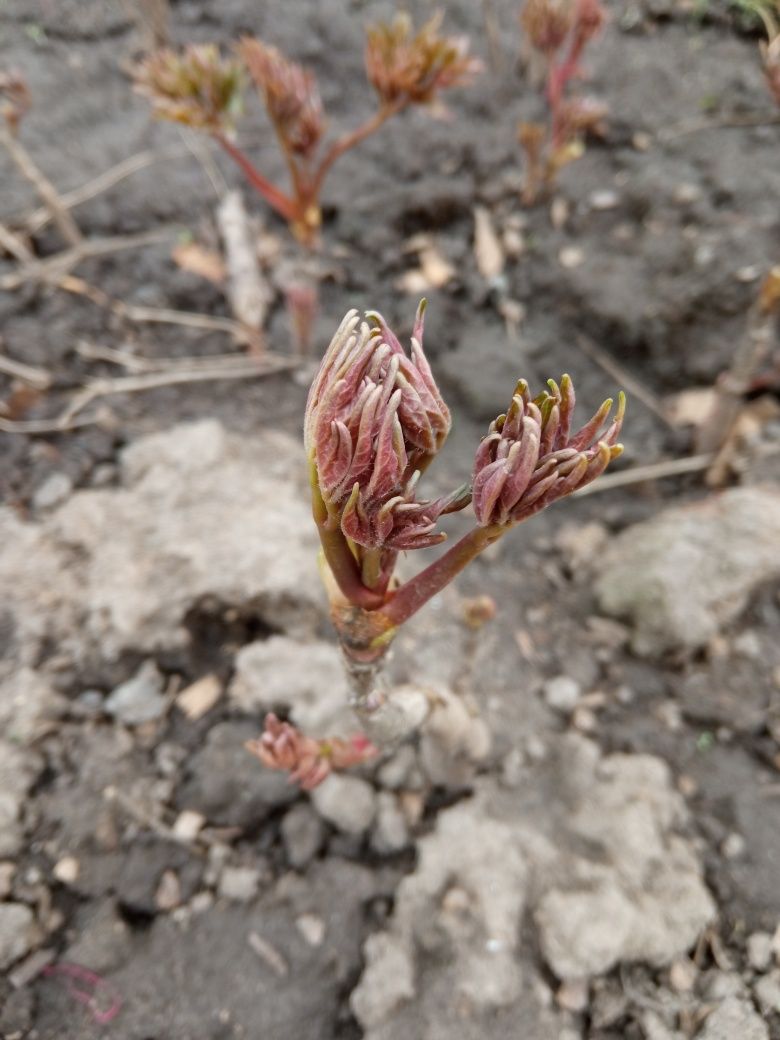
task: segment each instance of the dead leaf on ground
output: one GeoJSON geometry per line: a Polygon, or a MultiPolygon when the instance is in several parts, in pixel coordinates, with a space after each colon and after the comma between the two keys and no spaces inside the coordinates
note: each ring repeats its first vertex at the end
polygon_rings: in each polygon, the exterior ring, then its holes
{"type": "Polygon", "coordinates": [[[717,395],[714,387],[699,387],[685,390],[667,398],[665,402],[665,410],[669,420],[673,425],[682,427],[689,426],[699,427],[704,423],[711,413],[714,407],[717,395]]]}
{"type": "Polygon", "coordinates": [[[186,688],[179,693],[176,699],[176,705],[189,719],[195,721],[207,713],[218,701],[222,693],[222,684],[216,675],[208,674],[186,688]]]}
{"type": "Polygon", "coordinates": [[[419,267],[406,272],[395,282],[398,289],[411,295],[417,295],[433,289],[443,288],[456,274],[455,268],[439,250],[432,236],[420,233],[414,236],[405,243],[405,251],[418,253],[419,267]]]}
{"type": "Polygon", "coordinates": [[[477,267],[483,278],[488,282],[492,282],[502,274],[505,262],[503,249],[493,223],[492,217],[488,209],[482,206],[475,206],[474,211],[474,250],[477,267]]]}
{"type": "Polygon", "coordinates": [[[176,246],[171,253],[174,261],[181,269],[204,278],[216,285],[220,285],[224,282],[226,271],[222,257],[217,253],[196,242],[188,242],[176,246]]]}

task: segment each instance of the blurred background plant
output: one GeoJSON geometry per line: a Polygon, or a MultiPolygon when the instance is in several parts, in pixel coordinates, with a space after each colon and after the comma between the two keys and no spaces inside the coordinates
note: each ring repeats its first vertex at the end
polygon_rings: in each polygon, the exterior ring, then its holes
{"type": "Polygon", "coordinates": [[[521,122],[518,127],[518,136],[525,158],[522,198],[525,204],[532,205],[554,185],[559,169],[583,155],[585,138],[589,135],[604,136],[607,106],[593,98],[578,96],[572,86],[582,75],[580,64],[585,48],[601,32],[607,13],[598,0],[525,0],[520,16],[520,23],[531,51],[531,75],[536,74],[542,83],[548,114],[547,122],[521,122]]]}
{"type": "Polygon", "coordinates": [[[330,168],[343,154],[377,131],[387,120],[413,105],[438,106],[440,92],[464,83],[479,71],[480,63],[468,54],[468,40],[441,35],[441,16],[434,16],[416,32],[406,14],[398,14],[392,22],[377,24],[367,30],[365,64],[367,77],[379,100],[374,114],[354,129],[345,132],[324,148],[326,121],[315,75],[258,38],[247,36],[240,40],[233,56],[226,56],[214,45],[189,46],[179,53],[165,48],[149,56],[135,70],[136,89],[150,99],[156,116],[208,132],[238,165],[254,189],[284,219],[297,239],[309,248],[317,245],[321,223],[320,193],[330,168]],[[284,191],[265,176],[235,142],[236,122],[242,110],[244,87],[251,80],[261,97],[289,171],[290,187],[284,191]]]}

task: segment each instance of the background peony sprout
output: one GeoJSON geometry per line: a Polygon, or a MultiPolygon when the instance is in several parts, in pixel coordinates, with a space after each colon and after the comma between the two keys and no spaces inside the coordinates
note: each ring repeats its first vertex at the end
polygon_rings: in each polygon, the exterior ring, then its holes
{"type": "Polygon", "coordinates": [[[155,115],[209,132],[241,169],[251,185],[287,223],[297,238],[309,247],[316,244],[321,222],[320,198],[325,177],[338,158],[379,129],[388,119],[412,105],[435,105],[442,91],[467,82],[482,66],[468,54],[467,40],[440,35],[440,17],[434,16],[416,34],[408,17],[400,13],[393,22],[368,28],[365,61],[367,77],[377,94],[377,109],[364,123],[336,138],[328,147],[323,145],[326,122],[315,75],[259,39],[247,36],[238,42],[235,57],[224,57],[215,45],[191,46],[180,53],[164,48],[141,63],[135,73],[136,90],[150,99],[155,115]],[[242,109],[243,89],[248,79],[254,84],[264,104],[289,171],[291,188],[284,190],[267,179],[235,142],[235,122],[242,109]]]}
{"type": "MultiPolygon", "coordinates": [[[[381,684],[380,667],[399,626],[411,618],[481,552],[517,524],[596,479],[623,450],[618,440],[626,406],[621,392],[614,418],[609,423],[612,401],[608,399],[580,429],[571,432],[576,393],[568,375],[532,399],[525,380],[518,383],[508,409],[494,421],[476,451],[472,483],[432,500],[420,496],[420,478],[443,446],[451,426],[450,413],[438,389],[423,350],[424,300],[417,310],[409,354],[378,312],[347,313],[326,352],[309,392],[304,427],[314,516],[321,542],[321,569],[353,692],[353,705],[373,741],[387,743],[414,728],[404,724],[403,711],[381,684]],[[475,521],[473,528],[440,557],[402,585],[393,577],[399,552],[427,547],[446,540],[437,523],[443,515],[465,509],[472,501],[475,521]]],[[[322,765],[313,740],[303,756],[290,753],[292,735],[272,719],[258,747],[265,763],[291,769],[313,787],[322,765]],[[298,761],[303,757],[307,764],[302,773],[298,761]]]]}
{"type": "Polygon", "coordinates": [[[589,134],[604,135],[607,108],[595,99],[570,95],[569,84],[580,76],[580,61],[587,44],[600,33],[606,18],[606,13],[599,0],[526,0],[519,16],[521,25],[534,54],[544,67],[544,92],[549,111],[548,123],[521,122],[518,127],[518,138],[525,155],[523,202],[533,204],[539,195],[553,186],[559,169],[583,155],[585,137],[589,134]]]}

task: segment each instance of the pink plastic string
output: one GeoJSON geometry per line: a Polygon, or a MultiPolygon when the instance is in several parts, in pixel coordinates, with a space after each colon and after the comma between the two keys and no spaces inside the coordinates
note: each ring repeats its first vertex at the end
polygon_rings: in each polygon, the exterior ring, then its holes
{"type": "Polygon", "coordinates": [[[87,1007],[98,1024],[108,1024],[116,1017],[122,1006],[122,1000],[114,988],[102,977],[89,969],[71,962],[62,962],[44,967],[42,974],[46,976],[60,976],[65,979],[68,992],[73,998],[87,1007]],[[101,1008],[101,1004],[109,1003],[108,1008],[101,1008]],[[79,983],[83,983],[87,988],[80,988],[79,983]]]}

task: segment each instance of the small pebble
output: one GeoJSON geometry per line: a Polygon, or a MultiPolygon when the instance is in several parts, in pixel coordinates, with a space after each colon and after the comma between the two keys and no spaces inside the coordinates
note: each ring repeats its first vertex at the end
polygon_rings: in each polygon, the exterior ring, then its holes
{"type": "Polygon", "coordinates": [[[766,972],[771,965],[773,957],[773,937],[767,932],[757,932],[750,935],[747,940],[747,955],[750,966],[757,972],[766,972]]]}
{"type": "Polygon", "coordinates": [[[698,971],[694,963],[689,958],[682,958],[675,961],[672,965],[670,971],[670,982],[672,989],[680,993],[686,993],[692,991],[695,985],[698,975],[698,971]]]}
{"type": "Polygon", "coordinates": [[[193,842],[197,837],[206,821],[203,815],[193,810],[184,810],[179,814],[174,823],[172,829],[174,835],[183,842],[193,842]]]}
{"type": "Polygon", "coordinates": [[[578,731],[586,733],[591,733],[596,730],[598,723],[596,714],[589,708],[585,706],[578,706],[572,714],[572,724],[578,731]]]}
{"type": "Polygon", "coordinates": [[[582,265],[585,259],[585,254],[583,249],[577,246],[568,246],[560,250],[558,257],[561,266],[567,269],[572,269],[582,265]]]}
{"type": "Polygon", "coordinates": [[[619,197],[616,191],[607,189],[592,192],[589,197],[589,203],[592,209],[602,211],[614,209],[619,204],[619,197]]]}
{"type": "Polygon", "coordinates": [[[754,990],[760,1006],[765,1014],[780,1014],[780,970],[776,970],[762,977],[755,985],[754,990]]]}
{"type": "Polygon", "coordinates": [[[65,856],[58,861],[55,865],[52,872],[55,879],[65,885],[71,885],[78,879],[80,867],[79,862],[75,857],[69,856],[65,856]]]}
{"type": "Polygon", "coordinates": [[[698,200],[701,196],[701,190],[697,185],[690,183],[682,183],[675,188],[673,195],[673,200],[678,204],[689,204],[698,200]]]}
{"type": "Polygon", "coordinates": [[[543,695],[546,702],[550,707],[559,712],[568,714],[576,707],[582,692],[580,685],[573,679],[565,675],[561,675],[545,682],[543,688],[543,695]]]}
{"type": "Polygon", "coordinates": [[[321,917],[308,913],[302,915],[296,919],[296,926],[303,937],[308,944],[315,947],[320,946],[324,939],[326,928],[325,923],[321,917]]]}
{"type": "Polygon", "coordinates": [[[217,892],[218,896],[232,901],[246,903],[255,898],[259,888],[260,872],[254,868],[244,867],[225,867],[220,876],[217,892]]]}
{"type": "Polygon", "coordinates": [[[556,1001],[562,1009],[575,1013],[583,1013],[589,1006],[589,985],[587,979],[571,979],[563,982],[556,993],[556,1001]]]}
{"type": "Polygon", "coordinates": [[[153,661],[145,661],[134,677],[116,687],[105,702],[105,710],[120,722],[131,727],[159,719],[166,711],[167,701],[163,694],[163,678],[153,661]]]}
{"type": "Polygon", "coordinates": [[[164,912],[168,912],[179,906],[181,899],[181,888],[178,876],[176,872],[170,869],[164,871],[160,879],[155,896],[155,904],[160,911],[164,912]]]}
{"type": "Polygon", "coordinates": [[[281,826],[282,839],[288,862],[295,870],[303,870],[317,854],[322,846],[325,838],[326,827],[320,818],[308,803],[301,803],[296,805],[285,814],[281,826]]]}
{"type": "Polygon", "coordinates": [[[744,838],[739,834],[733,831],[724,841],[721,847],[721,851],[725,858],[732,860],[739,858],[744,854],[746,847],[746,843],[744,838]]]}
{"type": "Polygon", "coordinates": [[[52,508],[67,499],[73,490],[73,483],[67,474],[59,472],[50,475],[35,492],[32,499],[32,504],[35,510],[44,510],[52,508]]]}

